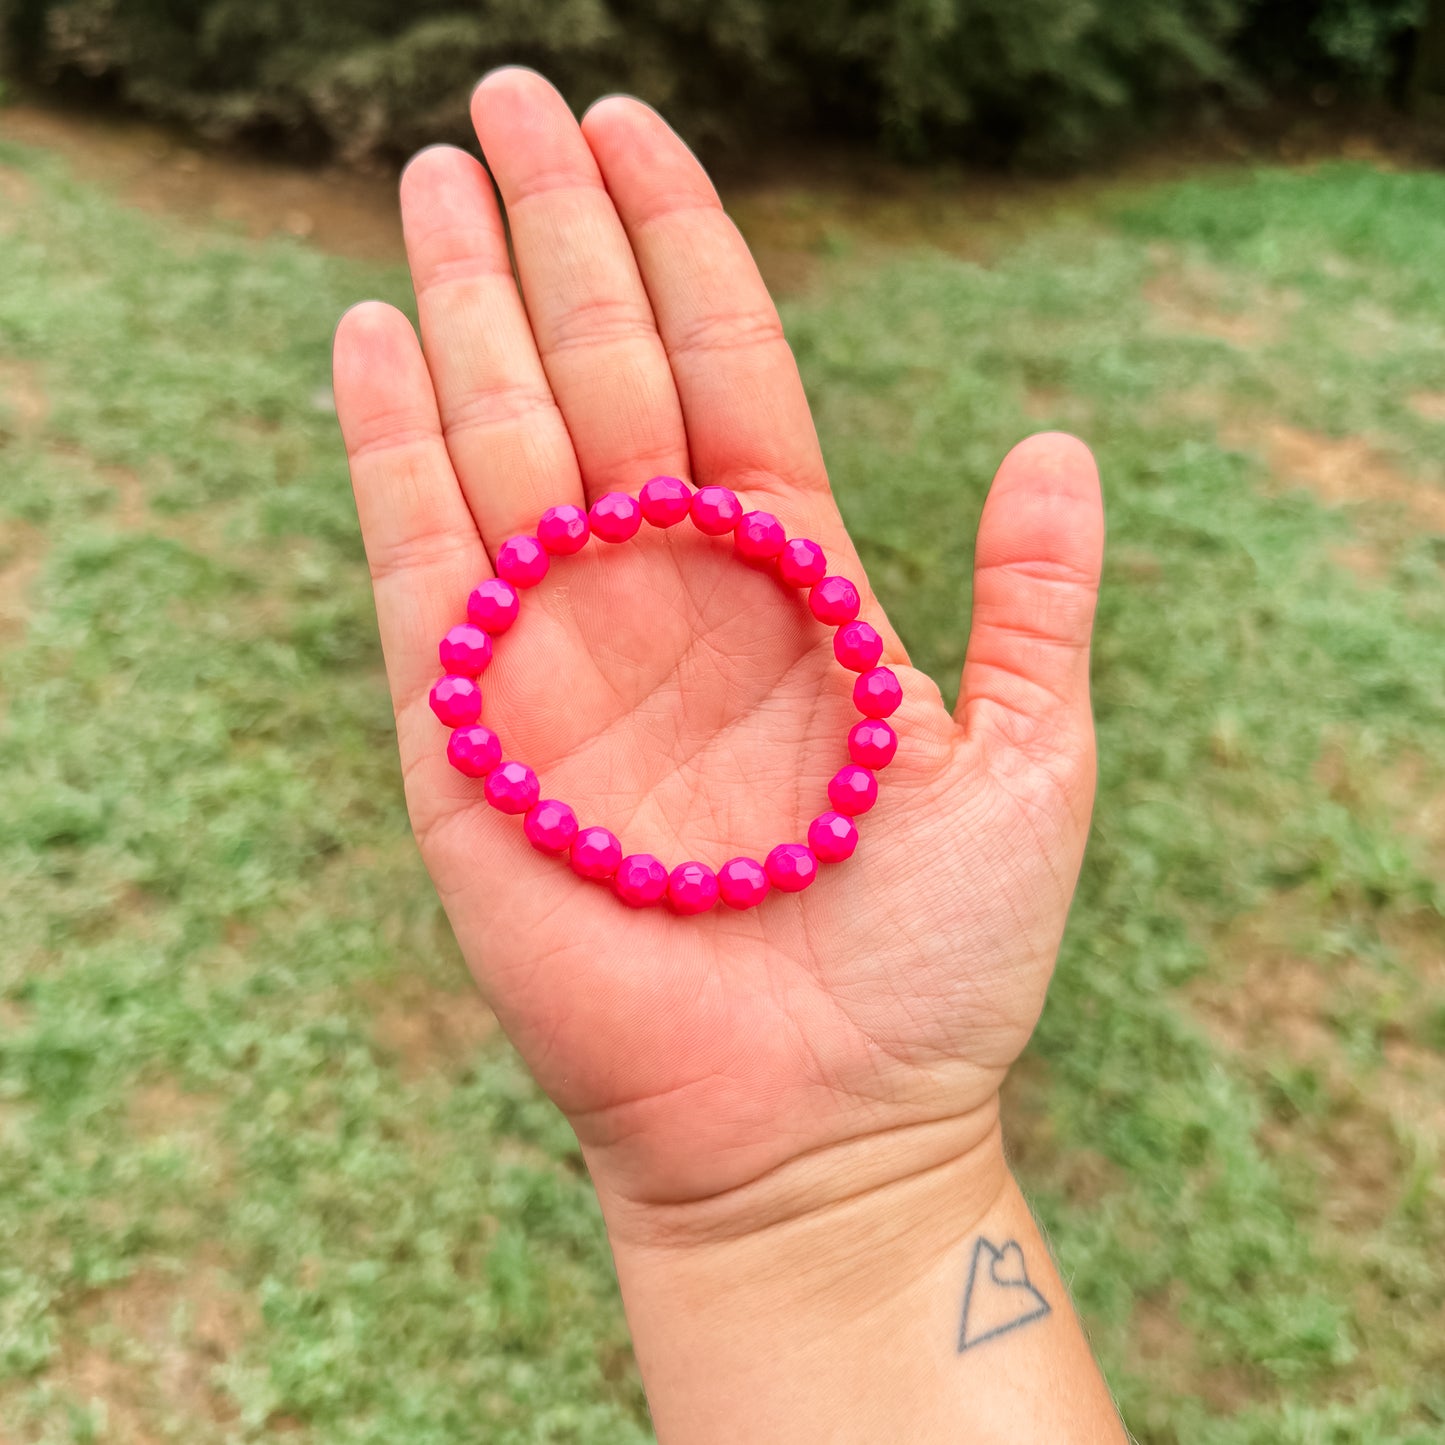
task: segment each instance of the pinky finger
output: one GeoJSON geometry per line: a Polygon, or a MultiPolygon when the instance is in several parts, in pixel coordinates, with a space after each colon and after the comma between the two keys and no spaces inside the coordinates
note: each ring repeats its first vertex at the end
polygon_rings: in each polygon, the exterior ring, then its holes
{"type": "Polygon", "coordinates": [[[406,763],[408,731],[438,672],[437,641],[461,615],[468,590],[490,574],[490,564],[448,457],[429,374],[412,326],[402,312],[378,302],[365,302],[345,313],[335,335],[333,375],[336,401],[375,596],[380,634],[406,763]]]}

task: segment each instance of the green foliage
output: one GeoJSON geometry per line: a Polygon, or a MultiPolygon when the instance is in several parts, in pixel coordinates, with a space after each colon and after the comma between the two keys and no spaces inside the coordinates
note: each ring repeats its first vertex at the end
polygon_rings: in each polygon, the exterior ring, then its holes
{"type": "Polygon", "coordinates": [[[694,139],[756,140],[786,127],[844,132],[902,149],[1067,162],[1200,96],[1237,94],[1257,78],[1324,75],[1378,89],[1400,69],[1400,41],[1420,21],[1421,0],[1191,0],[894,0],[865,6],[849,0],[499,0],[460,9],[454,0],[318,0],[301,6],[217,0],[182,6],[166,0],[0,0],[0,41],[24,73],[106,86],[136,105],[215,135],[258,135],[353,158],[403,155],[432,140],[467,140],[466,98],[478,75],[498,64],[521,61],[545,69],[579,107],[607,91],[630,90],[665,108],[694,139]]]}
{"type": "MultiPolygon", "coordinates": [[[[334,316],[363,293],[405,298],[405,281],[284,244],[251,245],[137,217],[28,151],[0,149],[8,178],[34,195],[0,225],[0,583],[30,609],[0,648],[0,1432],[49,1443],[109,1438],[102,1397],[121,1378],[153,1439],[636,1445],[650,1438],[597,1211],[572,1135],[495,1033],[456,1031],[474,1004],[408,836],[363,560],[325,387],[334,316]],[[216,1280],[242,1321],[221,1353],[187,1337],[197,1280],[216,1280]],[[146,1329],[112,1309],[160,1297],[146,1329]],[[49,401],[48,417],[18,404],[19,378],[49,401]]],[[[988,476],[1007,445],[1041,422],[1073,426],[1097,445],[1112,531],[1095,671],[1102,774],[1096,832],[1038,1044],[1021,1069],[1038,1098],[1013,1132],[1020,1164],[1139,1439],[1152,1445],[1438,1440],[1445,1225],[1431,1097],[1390,1061],[1437,1061],[1445,1031],[1441,870],[1413,804],[1441,784],[1442,541],[1389,500],[1344,512],[1272,482],[1246,421],[1284,423],[1325,441],[1365,434],[1415,488],[1438,488],[1441,423],[1409,398],[1445,393],[1443,179],[1336,166],[1229,174],[1107,196],[997,240],[973,233],[987,264],[920,248],[886,250],[835,215],[809,291],[786,311],[841,500],[879,591],[921,665],[952,687],[968,626],[968,553],[988,476]],[[1290,920],[1279,951],[1319,981],[1318,1056],[1292,1057],[1248,928],[1290,920]],[[1146,289],[1192,276],[1264,329],[1246,346],[1160,319],[1146,289]],[[1262,1022],[1258,1039],[1208,1032],[1200,992],[1262,1022]],[[1379,573],[1362,581],[1334,558],[1360,536],[1379,553],[1379,573]],[[1371,1193],[1340,1195],[1382,1150],[1371,1193]],[[1337,755],[1357,787],[1332,785],[1322,762],[1337,755]]]]}

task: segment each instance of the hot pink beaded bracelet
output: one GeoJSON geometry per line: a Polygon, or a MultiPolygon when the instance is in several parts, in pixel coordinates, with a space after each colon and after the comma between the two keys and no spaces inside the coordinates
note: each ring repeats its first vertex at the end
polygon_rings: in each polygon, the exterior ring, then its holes
{"type": "Polygon", "coordinates": [[[678,914],[700,914],[720,901],[737,910],[757,906],[772,889],[797,893],[813,883],[820,863],[839,863],[851,857],[859,841],[855,820],[877,801],[877,773],[893,759],[899,740],[887,721],[903,700],[899,680],[891,669],[878,665],[884,642],[876,629],[858,617],[862,601],[857,587],[845,577],[828,575],[823,549],[810,539],[788,538],[778,518],[764,511],[745,512],[733,491],[715,485],[694,491],[677,477],[654,477],[636,496],[608,492],[586,512],[570,503],[548,508],[533,534],[512,537],[497,551],[496,577],[480,583],[467,600],[468,621],[449,629],[439,646],[443,675],[429,693],[432,709],[452,732],[446,749],[451,764],[469,778],[483,779],[486,800],[501,812],[522,815],[526,839],[541,852],[566,857],[577,876],[610,885],[618,899],[635,908],[666,902],[678,914]],[[668,528],[688,517],[705,536],[732,536],[735,555],[753,567],[768,570],[789,588],[808,589],[809,609],[819,621],[834,628],[833,654],[856,678],[852,698],[862,718],[847,735],[850,760],[826,786],[831,808],[811,820],[806,843],[781,842],[761,862],[746,856],[730,859],[717,870],[693,860],[670,869],[650,853],[624,856],[619,838],[602,826],[580,827],[574,810],[563,802],[541,799],[537,775],[520,761],[504,760],[498,734],[480,723],[483,695],[477,679],[493,658],[494,639],[512,627],[520,611],[520,590],[534,587],[545,578],[552,558],[574,555],[593,537],[616,544],[636,536],[644,520],[655,527],[668,528]]]}

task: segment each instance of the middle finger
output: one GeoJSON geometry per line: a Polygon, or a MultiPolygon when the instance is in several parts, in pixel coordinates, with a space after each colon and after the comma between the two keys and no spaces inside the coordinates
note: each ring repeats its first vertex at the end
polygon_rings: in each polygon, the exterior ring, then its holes
{"type": "Polygon", "coordinates": [[[589,501],[609,489],[632,491],[654,473],[689,475],[686,435],[672,373],[629,242],[580,129],[561,95],[536,73],[511,67],[488,76],[473,95],[472,115],[482,149],[505,204],[523,295],[543,365],[571,436],[589,501]]]}

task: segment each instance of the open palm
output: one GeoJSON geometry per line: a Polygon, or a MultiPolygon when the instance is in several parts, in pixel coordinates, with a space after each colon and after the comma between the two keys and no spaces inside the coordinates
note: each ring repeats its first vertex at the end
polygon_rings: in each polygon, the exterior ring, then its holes
{"type": "MultiPolygon", "coordinates": [[[[1039,436],[1014,449],[993,485],[978,538],[973,621],[959,707],[953,716],[889,630],[833,502],[797,370],[755,266],[696,160],[656,115],[632,100],[604,101],[578,126],[556,91],[528,71],[494,74],[474,96],[473,119],[507,213],[520,291],[488,173],[460,150],[429,149],[407,168],[400,195],[426,359],[406,318],[377,302],[353,308],[337,331],[336,392],[376,594],[413,827],[476,979],[539,1080],[574,1123],[606,1202],[678,1209],[762,1191],[777,1209],[793,1164],[889,1132],[926,1158],[967,1146],[993,1129],[998,1084],[1037,1020],[1081,858],[1094,786],[1087,653],[1104,529],[1089,453],[1066,436],[1039,436]],[[894,721],[901,741],[852,861],[825,869],[810,891],[682,919],[661,908],[634,911],[527,846],[517,820],[499,815],[445,759],[446,734],[427,707],[438,642],[508,536],[531,531],[544,507],[637,488],[655,473],[726,486],[825,548],[831,570],[855,579],[906,694],[894,721]]],[[[555,797],[621,836],[625,851],[712,863],[802,838],[845,754],[851,684],[800,597],[732,559],[730,547],[683,526],[556,560],[483,676],[484,719],[555,797]]]]}

